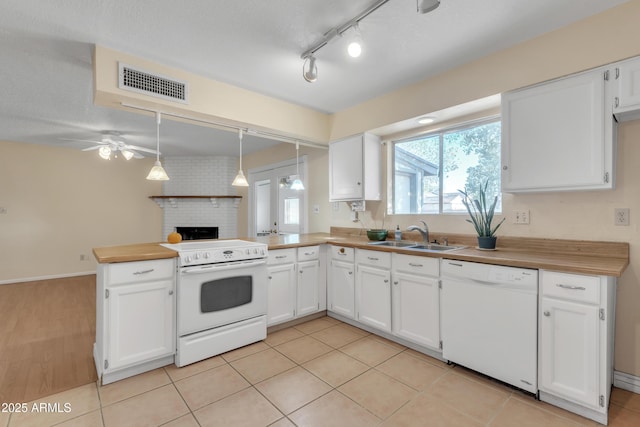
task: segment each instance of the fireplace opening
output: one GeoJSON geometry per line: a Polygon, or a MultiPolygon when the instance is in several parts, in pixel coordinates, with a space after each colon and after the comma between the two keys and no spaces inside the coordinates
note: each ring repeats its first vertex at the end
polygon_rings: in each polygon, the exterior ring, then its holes
{"type": "Polygon", "coordinates": [[[180,234],[183,240],[191,240],[214,239],[218,239],[218,227],[207,227],[200,226],[196,227],[176,227],[176,232],[180,234]]]}

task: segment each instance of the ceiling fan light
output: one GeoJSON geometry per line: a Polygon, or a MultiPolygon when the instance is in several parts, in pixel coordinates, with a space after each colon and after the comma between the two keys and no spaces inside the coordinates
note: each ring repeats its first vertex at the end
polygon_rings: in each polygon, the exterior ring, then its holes
{"type": "Polygon", "coordinates": [[[126,160],[130,160],[134,157],[134,153],[128,150],[124,149],[125,150],[121,150],[122,155],[124,156],[126,160]]]}
{"type": "Polygon", "coordinates": [[[303,77],[307,82],[312,83],[316,81],[318,76],[317,70],[316,59],[312,54],[305,59],[303,66],[303,77]]]}
{"type": "Polygon", "coordinates": [[[241,187],[248,187],[249,185],[247,180],[242,170],[239,170],[238,173],[232,183],[232,186],[241,187]]]}
{"type": "Polygon", "coordinates": [[[166,181],[170,179],[161,164],[159,160],[158,161],[157,160],[146,178],[147,180],[160,181],[166,181]]]}
{"type": "Polygon", "coordinates": [[[111,152],[111,148],[108,146],[103,146],[99,148],[98,152],[99,156],[103,159],[108,160],[110,159],[111,152]]]}

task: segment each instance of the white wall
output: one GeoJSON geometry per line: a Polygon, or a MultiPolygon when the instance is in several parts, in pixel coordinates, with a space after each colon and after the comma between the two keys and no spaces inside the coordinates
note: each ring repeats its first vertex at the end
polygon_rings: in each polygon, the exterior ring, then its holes
{"type": "MultiPolygon", "coordinates": [[[[236,195],[236,189],[231,184],[237,172],[237,158],[231,157],[168,157],[163,160],[163,165],[171,180],[163,182],[163,195],[236,195]]],[[[166,199],[163,203],[163,224],[162,233],[165,238],[178,226],[218,226],[220,238],[238,237],[238,209],[234,199],[218,199],[215,206],[209,199],[176,199],[176,207],[172,207],[166,199]]]]}

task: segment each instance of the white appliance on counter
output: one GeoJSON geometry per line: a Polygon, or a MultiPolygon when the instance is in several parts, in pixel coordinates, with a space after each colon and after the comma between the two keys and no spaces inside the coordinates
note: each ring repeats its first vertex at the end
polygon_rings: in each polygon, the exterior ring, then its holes
{"type": "Polygon", "coordinates": [[[266,244],[239,240],[201,240],[193,242],[161,245],[179,253],[177,281],[177,343],[176,366],[181,367],[266,338],[267,284],[266,260],[268,253],[266,244]]]}
{"type": "Polygon", "coordinates": [[[507,267],[443,259],[441,265],[442,289],[442,326],[443,358],[502,381],[529,392],[537,394],[537,314],[538,270],[507,267]]]}

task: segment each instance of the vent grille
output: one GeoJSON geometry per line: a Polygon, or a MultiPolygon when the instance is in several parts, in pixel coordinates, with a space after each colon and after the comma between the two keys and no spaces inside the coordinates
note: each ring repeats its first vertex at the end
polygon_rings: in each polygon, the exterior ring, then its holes
{"type": "Polygon", "coordinates": [[[188,103],[188,86],[186,82],[181,81],[154,74],[119,63],[119,88],[160,98],[183,103],[188,103]]]}

